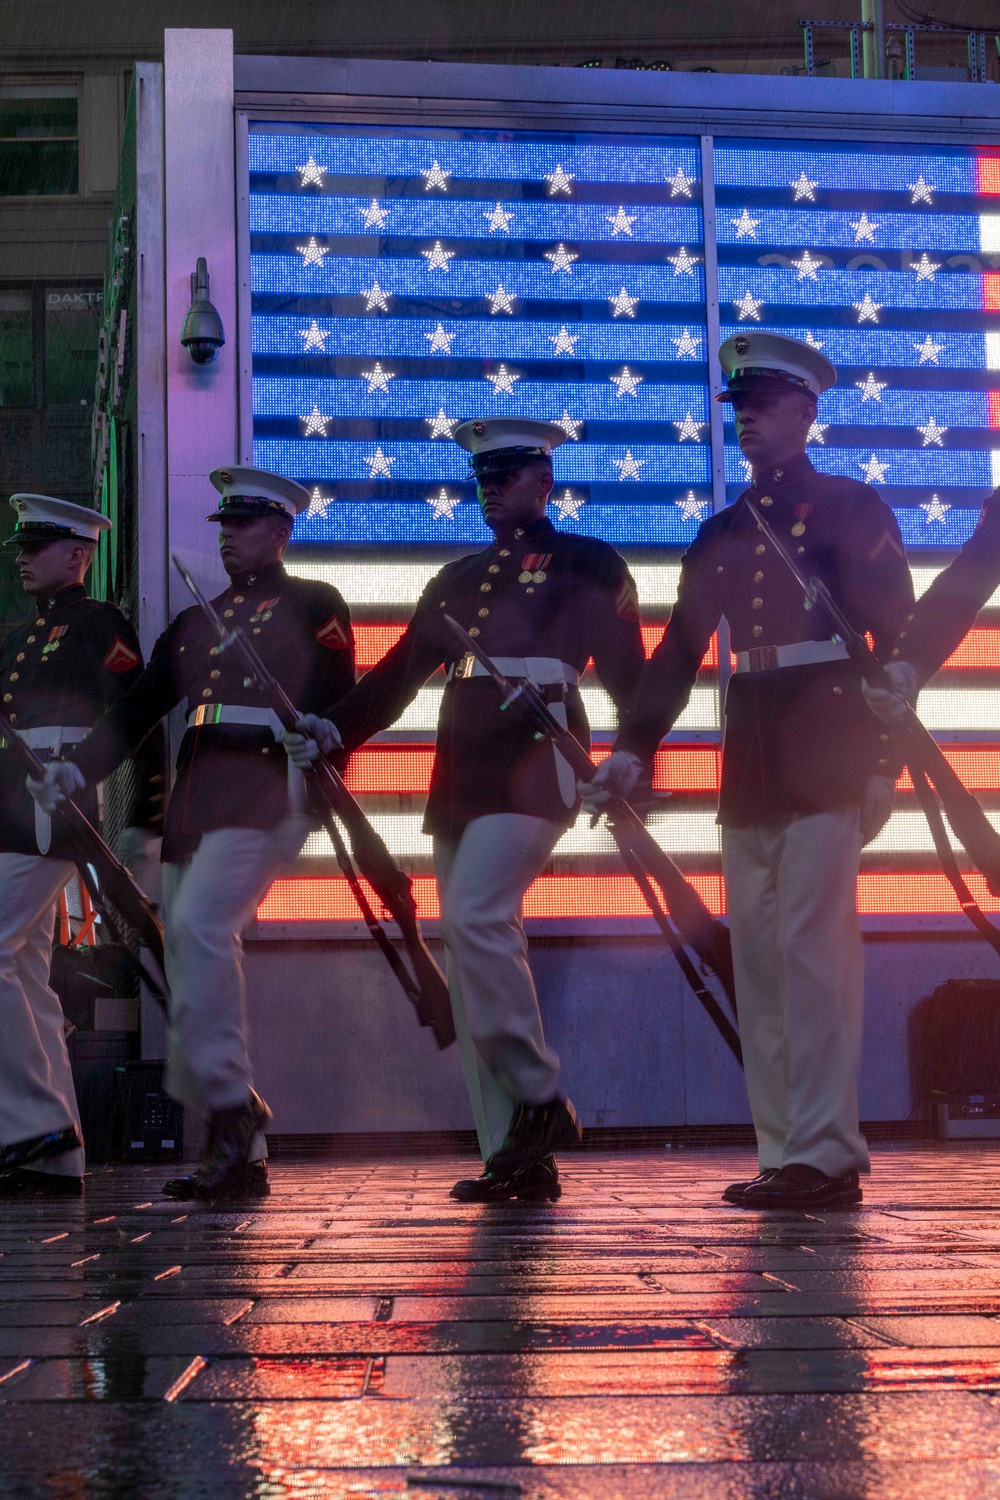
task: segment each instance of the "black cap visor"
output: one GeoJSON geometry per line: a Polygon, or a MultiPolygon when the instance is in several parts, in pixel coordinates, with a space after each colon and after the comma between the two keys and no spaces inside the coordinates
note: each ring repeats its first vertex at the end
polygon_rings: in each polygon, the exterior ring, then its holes
{"type": "Polygon", "coordinates": [[[766,367],[744,367],[730,378],[726,390],[716,397],[718,402],[731,403],[747,393],[764,394],[770,393],[776,395],[792,388],[816,401],[816,395],[806,380],[789,372],[766,367]]]}
{"type": "Polygon", "coordinates": [[[278,501],[260,496],[233,496],[223,498],[217,511],[204,518],[210,522],[220,522],[226,519],[242,517],[252,519],[270,515],[293,522],[295,517],[278,501]]]}
{"type": "Polygon", "coordinates": [[[29,546],[40,547],[56,540],[67,539],[94,543],[94,539],[82,536],[71,528],[52,523],[18,523],[15,532],[2,543],[3,547],[22,548],[29,546]]]}
{"type": "Polygon", "coordinates": [[[491,474],[510,473],[539,460],[551,461],[551,454],[547,448],[518,446],[493,450],[475,455],[470,458],[471,476],[481,481],[491,474]]]}

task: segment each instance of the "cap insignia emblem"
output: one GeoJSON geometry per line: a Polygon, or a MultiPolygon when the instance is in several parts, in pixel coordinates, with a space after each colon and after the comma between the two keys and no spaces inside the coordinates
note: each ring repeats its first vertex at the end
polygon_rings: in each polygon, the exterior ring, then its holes
{"type": "Polygon", "coordinates": [[[741,356],[745,355],[749,349],[749,341],[744,337],[738,337],[734,343],[734,347],[737,354],[741,356]]]}
{"type": "Polygon", "coordinates": [[[476,422],[473,426],[473,432],[475,436],[480,437],[484,435],[486,431],[485,423],[481,422],[476,422]]]}
{"type": "Polygon", "coordinates": [[[219,478],[222,483],[227,484],[232,482],[233,477],[231,472],[227,470],[219,470],[219,478]]]}

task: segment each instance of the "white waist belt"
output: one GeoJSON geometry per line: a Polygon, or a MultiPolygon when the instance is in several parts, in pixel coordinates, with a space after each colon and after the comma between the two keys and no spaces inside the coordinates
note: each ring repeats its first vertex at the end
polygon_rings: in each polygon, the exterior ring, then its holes
{"type": "MultiPolygon", "coordinates": [[[[90,727],[70,726],[37,726],[29,729],[17,731],[19,737],[31,750],[51,750],[55,757],[59,756],[64,745],[77,744],[87,738],[91,731],[90,727]]],[[[36,844],[40,853],[46,856],[51,844],[51,817],[35,802],[34,817],[36,844]]]]}
{"type": "MultiPolygon", "coordinates": [[[[578,685],[581,674],[572,666],[554,658],[517,658],[498,656],[490,659],[501,674],[509,678],[529,678],[537,686],[565,683],[574,686],[578,685]]],[[[473,653],[468,653],[448,669],[448,680],[489,676],[488,670],[473,653]]]]}
{"type": "MultiPolygon", "coordinates": [[[[269,728],[277,742],[285,731],[276,713],[271,709],[237,705],[203,704],[192,710],[187,717],[188,727],[194,727],[223,723],[269,728]]],[[[291,759],[286,757],[289,801],[289,810],[293,813],[303,813],[306,809],[304,774],[295,767],[291,759]]]]}
{"type": "Polygon", "coordinates": [[[773,670],[777,668],[805,665],[847,659],[849,655],[845,645],[839,641],[807,641],[783,645],[754,647],[747,651],[736,653],[736,672],[757,672],[773,670]]]}

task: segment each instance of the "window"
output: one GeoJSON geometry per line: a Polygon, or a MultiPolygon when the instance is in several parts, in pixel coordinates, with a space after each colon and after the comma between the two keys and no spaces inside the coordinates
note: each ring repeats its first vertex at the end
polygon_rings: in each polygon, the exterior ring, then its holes
{"type": "Polygon", "coordinates": [[[102,292],[96,288],[58,288],[48,287],[45,294],[45,406],[88,406],[93,399],[98,341],[103,302],[102,292]]]}
{"type": "Polygon", "coordinates": [[[29,290],[0,292],[0,407],[28,407],[34,405],[33,370],[33,337],[32,294],[29,290]]]}
{"type": "Polygon", "coordinates": [[[0,84],[0,196],[75,195],[79,189],[78,89],[75,84],[58,83],[32,84],[0,84]]]}

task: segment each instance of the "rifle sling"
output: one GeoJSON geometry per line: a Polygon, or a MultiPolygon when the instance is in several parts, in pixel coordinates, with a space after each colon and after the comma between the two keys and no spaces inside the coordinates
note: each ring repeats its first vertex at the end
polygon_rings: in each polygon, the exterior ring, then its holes
{"type": "Polygon", "coordinates": [[[997,953],[1000,954],[1000,933],[981,910],[959,868],[942,816],[935,792],[923,767],[908,762],[908,767],[917,797],[928,823],[941,867],[958,900],[963,913],[997,953]]]}

